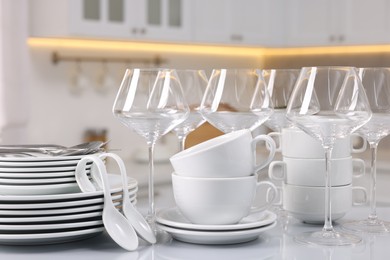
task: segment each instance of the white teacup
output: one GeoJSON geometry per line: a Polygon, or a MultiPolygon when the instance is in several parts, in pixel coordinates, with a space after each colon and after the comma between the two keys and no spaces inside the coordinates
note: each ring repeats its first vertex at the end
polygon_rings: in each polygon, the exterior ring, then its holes
{"type": "MultiPolygon", "coordinates": [[[[268,173],[270,179],[283,181],[287,184],[306,186],[325,186],[325,159],[307,159],[283,157],[283,161],[274,161],[269,164],[268,173]]],[[[351,184],[353,177],[362,177],[365,173],[365,164],[364,160],[357,158],[350,157],[343,158],[331,159],[331,178],[332,186],[341,186],[351,184]]]]}
{"type": "Polygon", "coordinates": [[[209,140],[189,148],[174,155],[170,159],[171,163],[176,174],[191,177],[239,177],[252,175],[267,166],[273,159],[275,152],[275,144],[272,138],[265,135],[260,135],[253,138],[250,130],[241,130],[228,133],[209,140]],[[264,141],[269,149],[269,156],[262,162],[256,165],[256,149],[257,145],[260,141],[264,141]]]}
{"type": "MultiPolygon", "coordinates": [[[[303,131],[295,127],[289,128],[283,128],[281,133],[276,132],[272,132],[267,135],[274,138],[279,145],[275,150],[281,152],[283,156],[295,158],[316,159],[323,159],[325,156],[325,152],[320,142],[313,137],[309,135],[303,131]]],[[[350,137],[345,138],[336,140],[332,152],[332,158],[343,158],[351,156],[351,153],[361,153],[365,151],[367,147],[365,140],[361,137],[353,133],[350,137]],[[359,147],[354,147],[353,142],[350,140],[357,138],[362,139],[361,146],[359,147]]]]}
{"type": "MultiPolygon", "coordinates": [[[[324,223],[325,215],[325,187],[314,187],[283,184],[283,208],[296,218],[308,223],[324,223]]],[[[352,184],[343,186],[331,187],[331,203],[332,207],[331,212],[332,220],[336,220],[342,217],[351,209],[352,205],[364,205],[367,201],[367,190],[363,187],[353,187],[352,184]],[[363,194],[355,197],[363,197],[362,201],[355,201],[353,194],[358,192],[363,194]]]]}
{"type": "Polygon", "coordinates": [[[174,198],[177,206],[184,216],[193,223],[198,224],[208,224],[212,225],[233,224],[238,222],[243,218],[251,213],[265,210],[273,204],[277,197],[277,188],[271,182],[265,181],[258,182],[256,175],[232,178],[203,178],[182,176],[172,173],[172,179],[174,198]],[[273,190],[274,194],[273,199],[261,205],[253,206],[257,191],[262,186],[267,186],[273,190]]]}

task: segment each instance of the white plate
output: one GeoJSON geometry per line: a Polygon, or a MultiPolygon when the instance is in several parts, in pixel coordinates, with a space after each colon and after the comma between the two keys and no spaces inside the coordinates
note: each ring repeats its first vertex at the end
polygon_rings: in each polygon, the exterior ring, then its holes
{"type": "Polygon", "coordinates": [[[87,155],[67,156],[47,156],[49,155],[36,154],[36,156],[16,156],[4,154],[0,154],[0,162],[41,162],[58,161],[56,162],[62,161],[79,160],[85,156],[87,155]]]}
{"type": "MultiPolygon", "coordinates": [[[[60,208],[64,208],[78,206],[83,206],[87,205],[100,204],[104,203],[103,193],[98,197],[88,197],[84,199],[80,199],[63,201],[55,201],[47,203],[21,203],[18,201],[15,203],[12,202],[0,204],[0,209],[20,210],[31,209],[43,209],[60,208]]],[[[120,190],[120,192],[112,192],[112,200],[118,200],[122,199],[122,195],[120,190]]],[[[135,197],[139,187],[129,188],[129,197],[135,197]]]]}
{"type": "Polygon", "coordinates": [[[9,232],[10,231],[22,231],[25,233],[31,233],[39,231],[40,231],[41,234],[44,230],[60,230],[64,231],[67,229],[82,229],[86,227],[102,225],[103,224],[102,220],[94,220],[90,221],[84,221],[68,223],[48,224],[16,224],[18,225],[12,224],[0,224],[0,235],[3,233],[7,233],[3,231],[5,231],[9,232]]]}
{"type": "MultiPolygon", "coordinates": [[[[95,205],[88,205],[73,207],[64,208],[42,209],[17,210],[11,210],[3,209],[5,210],[0,210],[0,216],[5,217],[12,216],[16,218],[22,216],[22,217],[41,216],[63,215],[68,214],[87,212],[95,211],[104,209],[103,208],[104,204],[99,204],[95,205]]],[[[114,203],[114,206],[119,206],[121,205],[121,201],[116,200],[114,203]]],[[[132,197],[129,197],[131,202],[135,201],[135,196],[130,196],[132,197]]]]}
{"type": "MultiPolygon", "coordinates": [[[[70,166],[76,166],[80,160],[69,160],[65,161],[45,161],[41,162],[39,161],[35,162],[33,161],[21,162],[15,161],[17,162],[6,162],[0,161],[0,167],[4,168],[13,167],[11,168],[25,167],[23,168],[32,167],[47,167],[70,166]]],[[[91,164],[93,163],[89,163],[87,164],[91,164]]]]}
{"type": "Polygon", "coordinates": [[[199,244],[233,244],[247,242],[257,239],[260,234],[276,226],[276,222],[273,223],[264,227],[241,230],[217,231],[204,231],[190,230],[175,228],[168,226],[157,224],[158,228],[167,232],[171,234],[174,239],[184,242],[199,244]]]}
{"type": "MultiPolygon", "coordinates": [[[[40,201],[38,202],[57,200],[64,200],[77,199],[96,196],[101,196],[103,193],[103,191],[99,191],[86,193],[82,193],[76,183],[76,184],[49,185],[40,185],[43,186],[55,186],[53,187],[40,187],[46,189],[45,194],[42,193],[39,188],[33,188],[26,193],[23,189],[27,186],[22,187],[5,185],[0,185],[0,203],[7,201],[40,201]],[[68,191],[74,189],[73,193],[68,191]],[[61,192],[57,189],[62,189],[61,192]],[[2,190],[5,189],[6,191],[2,190]],[[36,192],[33,194],[31,193],[36,192]]],[[[111,190],[111,192],[120,192],[122,187],[120,175],[114,174],[109,174],[109,179],[111,190]]],[[[128,187],[129,189],[137,186],[137,182],[135,179],[128,177],[128,187]]]]}
{"type": "Polygon", "coordinates": [[[54,184],[76,182],[76,181],[75,177],[55,178],[44,178],[24,179],[23,179],[3,178],[2,179],[0,175],[0,185],[36,185],[43,184],[41,185],[48,184],[54,184]]]}
{"type": "Polygon", "coordinates": [[[8,223],[27,223],[46,222],[57,222],[64,221],[75,222],[80,220],[81,219],[92,218],[96,218],[101,217],[103,211],[99,210],[98,211],[85,213],[73,214],[68,214],[55,216],[51,216],[29,217],[0,217],[0,222],[1,224],[8,223]]]}
{"type": "MultiPolygon", "coordinates": [[[[18,168],[10,167],[8,168],[0,167],[0,172],[3,173],[34,173],[39,172],[37,173],[48,172],[56,172],[73,171],[76,169],[77,165],[72,165],[74,166],[62,166],[54,167],[56,166],[46,167],[28,167],[18,168]]],[[[90,165],[86,167],[86,169],[90,169],[91,167],[90,165]]]]}
{"type": "Polygon", "coordinates": [[[30,245],[49,244],[60,243],[78,240],[87,238],[96,235],[100,233],[104,230],[104,227],[98,227],[94,228],[90,228],[81,230],[73,231],[60,232],[50,233],[28,234],[4,234],[0,235],[0,244],[15,245],[30,245]]]}
{"type": "Polygon", "coordinates": [[[77,193],[81,192],[81,191],[77,183],[67,183],[65,184],[40,185],[0,185],[0,194],[3,195],[43,195],[58,194],[77,193]]]}
{"type": "Polygon", "coordinates": [[[277,216],[274,212],[268,211],[253,213],[242,219],[239,223],[235,224],[227,225],[207,225],[193,224],[182,215],[178,208],[169,208],[158,211],[156,215],[156,221],[161,224],[177,228],[196,230],[208,230],[212,231],[231,230],[240,230],[245,229],[256,228],[268,225],[276,221],[277,216]]]}
{"type": "MultiPolygon", "coordinates": [[[[40,173],[36,172],[32,173],[1,173],[0,171],[0,178],[6,178],[19,179],[30,178],[28,179],[34,178],[38,178],[36,179],[43,178],[50,178],[69,177],[74,177],[75,175],[75,171],[62,171],[60,172],[44,172],[40,173]]],[[[86,170],[86,174],[90,174],[90,170],[86,170]]]]}

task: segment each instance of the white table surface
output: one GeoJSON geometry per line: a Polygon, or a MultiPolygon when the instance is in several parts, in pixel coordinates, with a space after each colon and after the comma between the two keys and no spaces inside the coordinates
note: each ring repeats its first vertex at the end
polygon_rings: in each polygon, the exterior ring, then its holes
{"type": "MultiPolygon", "coordinates": [[[[356,246],[335,248],[327,247],[310,247],[296,243],[293,238],[294,234],[310,230],[319,230],[321,226],[303,224],[291,217],[284,221],[279,221],[277,226],[273,229],[265,232],[252,242],[232,245],[199,245],[180,242],[173,239],[168,235],[164,236],[164,241],[152,246],[142,242],[137,251],[128,252],[116,245],[105,232],[95,237],[85,240],[54,245],[26,246],[0,246],[0,259],[46,260],[44,259],[57,260],[95,259],[93,260],[108,259],[112,260],[121,259],[131,260],[140,259],[194,259],[198,260],[217,259],[257,259],[330,259],[334,260],[339,259],[345,260],[350,259],[356,260],[361,259],[389,259],[390,253],[390,235],[382,236],[374,236],[364,235],[362,243],[356,246]]],[[[344,217],[342,221],[365,218],[368,213],[368,208],[355,208],[344,217]]],[[[378,213],[381,218],[390,220],[390,207],[378,208],[378,213]]]]}

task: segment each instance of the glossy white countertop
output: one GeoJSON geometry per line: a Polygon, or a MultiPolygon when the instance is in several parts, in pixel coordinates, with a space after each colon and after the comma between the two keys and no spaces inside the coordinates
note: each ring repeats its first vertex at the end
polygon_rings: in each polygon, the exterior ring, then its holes
{"type": "MultiPolygon", "coordinates": [[[[198,260],[219,259],[229,260],[234,259],[290,259],[340,259],[344,260],[351,259],[355,260],[362,259],[387,259],[390,254],[390,235],[384,236],[363,236],[364,240],[361,244],[353,247],[341,247],[337,248],[323,247],[310,247],[296,243],[293,239],[293,235],[304,231],[319,230],[321,226],[303,224],[289,217],[286,221],[279,221],[277,226],[273,229],[265,232],[256,240],[242,244],[215,246],[188,244],[171,239],[169,235],[164,236],[164,242],[151,246],[142,243],[138,250],[133,252],[127,252],[118,246],[104,233],[92,238],[81,241],[53,245],[31,246],[0,246],[0,259],[47,260],[92,259],[96,260],[105,259],[115,260],[120,259],[132,260],[139,259],[194,259],[198,260]]],[[[342,221],[365,218],[368,213],[368,208],[355,208],[342,219],[342,221]]],[[[390,207],[378,208],[378,213],[381,218],[390,220],[390,207]]]]}

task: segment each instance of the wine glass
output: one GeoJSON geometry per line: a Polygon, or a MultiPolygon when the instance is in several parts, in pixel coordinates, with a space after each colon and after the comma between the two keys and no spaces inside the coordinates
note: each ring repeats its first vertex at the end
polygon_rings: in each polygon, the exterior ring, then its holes
{"type": "MultiPolygon", "coordinates": [[[[268,70],[262,70],[262,74],[266,83],[267,89],[273,104],[273,112],[268,119],[264,124],[268,127],[275,132],[268,133],[269,136],[274,138],[277,147],[276,151],[281,151],[281,142],[282,142],[280,134],[283,128],[293,127],[292,126],[291,122],[287,120],[286,115],[286,110],[289,99],[295,84],[297,80],[300,73],[300,69],[272,69],[268,70]]],[[[280,198],[278,203],[273,208],[276,213],[281,217],[287,217],[287,213],[285,211],[282,206],[282,201],[283,191],[282,187],[278,184],[278,189],[280,198]]]]}
{"type": "Polygon", "coordinates": [[[367,97],[356,69],[351,67],[307,67],[302,69],[289,101],[286,115],[287,119],[292,121],[295,125],[311,136],[320,141],[324,149],[325,155],[325,221],[323,229],[320,231],[308,232],[300,234],[295,237],[296,240],[307,244],[332,246],[351,245],[358,244],[361,240],[359,236],[339,231],[334,230],[331,217],[331,178],[330,174],[331,160],[331,155],[335,140],[347,137],[368,122],[372,115],[367,97]]]}
{"type": "Polygon", "coordinates": [[[182,86],[185,98],[189,107],[190,111],[188,118],[183,122],[177,126],[172,130],[175,133],[179,140],[180,150],[185,150],[185,141],[188,134],[193,131],[205,122],[205,120],[200,113],[200,104],[205,90],[208,82],[207,77],[204,70],[176,70],[182,86]]]}
{"type": "Polygon", "coordinates": [[[377,148],[380,140],[390,134],[390,68],[362,68],[358,70],[371,107],[372,112],[372,117],[368,123],[361,127],[358,131],[368,142],[370,146],[371,156],[371,175],[370,192],[371,196],[370,205],[370,212],[367,219],[348,222],[343,224],[343,228],[348,230],[372,233],[390,233],[390,223],[378,219],[376,211],[376,168],[377,148]]]}
{"type": "Polygon", "coordinates": [[[253,130],[259,126],[270,117],[273,111],[272,102],[268,93],[264,79],[260,70],[256,69],[214,69],[211,75],[204,95],[201,104],[201,113],[206,120],[212,125],[223,132],[226,133],[243,129],[248,129],[253,130]]]}
{"type": "Polygon", "coordinates": [[[149,201],[149,208],[146,218],[151,225],[155,227],[154,186],[154,164],[153,159],[155,142],[162,136],[166,134],[187,118],[189,111],[188,105],[185,101],[181,85],[175,70],[167,69],[127,69],[122,81],[113,106],[113,114],[122,123],[127,127],[131,129],[141,136],[145,138],[148,146],[149,156],[149,187],[148,191],[149,201]]]}
{"type": "Polygon", "coordinates": [[[286,117],[286,110],[289,99],[300,72],[300,69],[273,69],[269,70],[264,70],[262,71],[264,79],[266,83],[268,92],[271,98],[273,105],[273,113],[269,118],[264,124],[272,130],[280,133],[283,128],[291,127],[291,122],[288,121],[286,117]]]}

